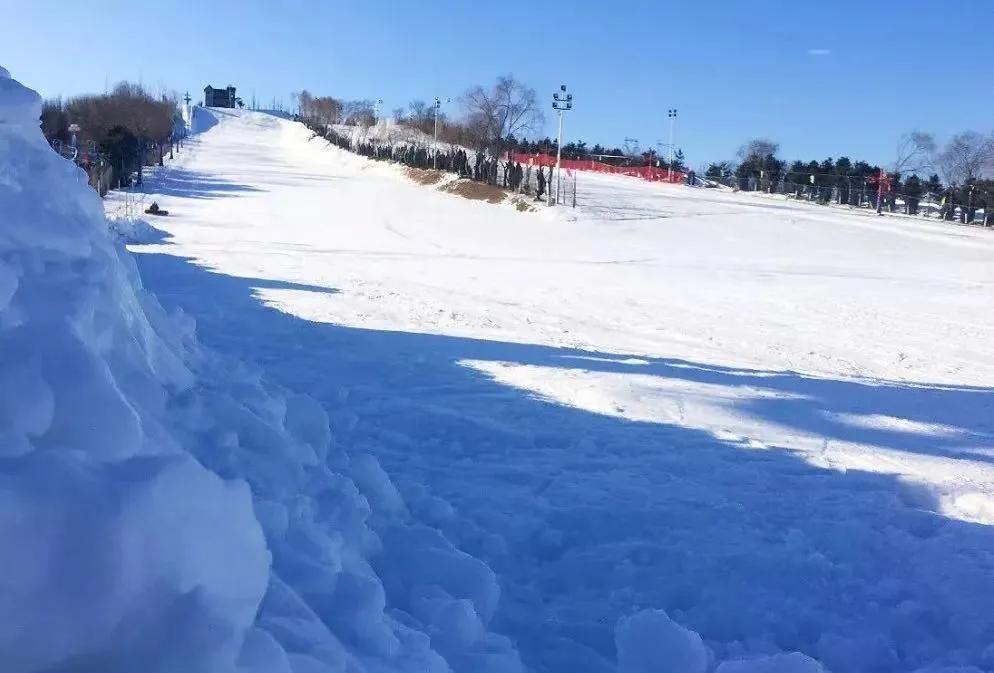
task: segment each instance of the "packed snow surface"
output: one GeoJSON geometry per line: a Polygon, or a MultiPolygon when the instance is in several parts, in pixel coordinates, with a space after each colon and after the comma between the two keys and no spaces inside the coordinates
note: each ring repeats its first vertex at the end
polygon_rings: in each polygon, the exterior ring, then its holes
{"type": "MultiPolygon", "coordinates": [[[[993,426],[994,236],[976,229],[847,213],[765,198],[580,174],[578,209],[521,213],[415,185],[395,169],[328,146],[297,123],[254,112],[197,110],[198,136],[145,186],[169,217],[104,225],[97,201],[29,124],[36,100],[8,80],[0,90],[0,322],[1,538],[9,550],[0,582],[0,658],[14,671],[411,671],[587,673],[851,673],[994,669],[994,430],[993,426]],[[132,244],[143,290],[120,237],[132,244]]],[[[112,216],[126,213],[135,200],[116,194],[105,203],[112,216]]]]}
{"type": "Polygon", "coordinates": [[[146,188],[173,215],[154,222],[159,240],[134,248],[143,277],[164,303],[194,315],[202,339],[216,349],[260,365],[267,379],[311,396],[327,409],[336,442],[378,463],[352,462],[353,477],[376,513],[424,525],[419,535],[377,529],[383,549],[371,559],[385,586],[386,604],[424,624],[433,646],[458,670],[469,670],[448,654],[489,628],[511,639],[529,670],[548,672],[753,671],[908,671],[945,666],[994,667],[994,446],[991,337],[994,333],[994,237],[984,230],[841,211],[751,195],[648,184],[627,178],[580,174],[578,208],[524,213],[443,194],[407,181],[397,169],[332,148],[297,124],[259,114],[226,112],[146,188]],[[449,541],[494,572],[500,590],[447,569],[425,550],[428,535],[449,541]],[[447,595],[472,601],[473,616],[454,603],[440,608],[430,587],[445,578],[447,595]]]}
{"type": "Polygon", "coordinates": [[[106,222],[101,202],[80,171],[51,151],[38,128],[39,96],[0,71],[0,543],[0,669],[5,673],[360,673],[522,670],[513,643],[488,629],[500,593],[493,570],[454,546],[437,530],[414,519],[376,457],[360,448],[348,452],[332,433],[326,409],[315,399],[264,383],[259,369],[199,344],[191,317],[163,306],[143,289],[134,261],[120,240],[154,240],[161,232],[145,222],[106,222]],[[405,598],[387,606],[387,590],[405,598]]]}

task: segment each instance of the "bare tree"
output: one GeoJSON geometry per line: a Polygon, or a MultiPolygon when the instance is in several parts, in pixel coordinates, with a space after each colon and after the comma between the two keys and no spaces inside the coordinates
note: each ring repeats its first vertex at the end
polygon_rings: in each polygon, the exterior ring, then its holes
{"type": "Polygon", "coordinates": [[[471,88],[463,95],[461,102],[467,113],[467,127],[477,134],[484,145],[499,153],[501,140],[511,135],[518,136],[539,130],[544,123],[544,118],[534,89],[515,79],[513,75],[505,75],[498,78],[494,85],[488,89],[478,86],[471,88]]]}
{"type": "Polygon", "coordinates": [[[762,160],[771,155],[775,156],[779,151],[781,145],[767,138],[755,138],[742,145],[737,152],[737,156],[741,162],[745,162],[751,160],[762,160]]]}
{"type": "Polygon", "coordinates": [[[922,173],[933,167],[936,153],[936,144],[934,138],[931,134],[916,131],[912,131],[902,135],[897,143],[896,156],[893,172],[899,175],[922,173]]]}
{"type": "Polygon", "coordinates": [[[966,131],[953,137],[938,156],[937,162],[945,180],[949,184],[965,185],[973,182],[982,176],[984,172],[994,168],[994,137],[986,136],[974,131],[966,131]]]}
{"type": "Polygon", "coordinates": [[[292,94],[293,98],[297,103],[298,113],[303,119],[311,119],[314,115],[313,107],[314,99],[313,95],[305,89],[298,93],[292,94]]]}
{"type": "Polygon", "coordinates": [[[411,101],[408,105],[408,113],[405,120],[408,125],[424,133],[429,134],[433,133],[434,113],[434,109],[429,104],[422,100],[418,99],[411,101]]]}
{"type": "Polygon", "coordinates": [[[372,101],[367,99],[363,99],[344,102],[343,109],[344,123],[365,128],[372,126],[375,122],[374,106],[372,101]]]}

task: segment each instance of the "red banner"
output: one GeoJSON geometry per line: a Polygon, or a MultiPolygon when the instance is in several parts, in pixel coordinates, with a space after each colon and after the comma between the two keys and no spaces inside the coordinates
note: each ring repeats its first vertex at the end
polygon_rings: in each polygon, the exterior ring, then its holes
{"type": "MultiPolygon", "coordinates": [[[[675,183],[681,183],[685,181],[687,175],[681,171],[670,171],[665,168],[646,166],[615,166],[593,160],[562,159],[560,163],[562,169],[598,172],[638,177],[645,180],[675,183]]],[[[555,156],[542,154],[510,153],[510,159],[523,165],[554,166],[556,161],[555,156]]]]}

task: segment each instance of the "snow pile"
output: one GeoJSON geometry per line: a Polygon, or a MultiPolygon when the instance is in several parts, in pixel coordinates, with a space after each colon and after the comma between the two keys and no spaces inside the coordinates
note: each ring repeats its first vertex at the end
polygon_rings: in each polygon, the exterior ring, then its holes
{"type": "MultiPolygon", "coordinates": [[[[699,634],[676,623],[662,610],[643,610],[630,616],[620,619],[615,630],[615,638],[618,655],[618,673],[665,673],[673,670],[682,673],[704,673],[712,669],[713,656],[699,634]]],[[[745,659],[724,661],[714,668],[714,673],[826,673],[826,669],[817,661],[800,653],[795,652],[787,654],[782,653],[745,659]]]]}
{"type": "Polygon", "coordinates": [[[263,385],[258,372],[199,347],[189,318],[167,312],[141,287],[132,258],[108,232],[100,201],[73,166],[49,150],[38,128],[39,97],[0,69],[0,438],[0,539],[4,540],[0,580],[0,657],[5,673],[41,671],[299,673],[381,671],[520,671],[520,662],[510,642],[486,630],[499,596],[493,571],[453,548],[437,531],[412,523],[403,500],[372,456],[350,458],[330,433],[327,412],[311,398],[275,392],[263,385]],[[369,561],[373,558],[388,580],[382,582],[369,561]]]}
{"type": "Polygon", "coordinates": [[[108,219],[108,229],[126,244],[145,244],[154,243],[162,237],[163,233],[151,225],[147,220],[137,217],[116,217],[108,219]]]}

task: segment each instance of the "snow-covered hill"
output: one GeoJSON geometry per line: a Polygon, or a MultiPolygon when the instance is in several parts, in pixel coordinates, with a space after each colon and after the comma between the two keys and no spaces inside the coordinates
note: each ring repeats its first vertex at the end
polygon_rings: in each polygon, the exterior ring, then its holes
{"type": "MultiPolygon", "coordinates": [[[[261,364],[268,377],[314,396],[329,408],[336,439],[377,456],[397,484],[408,512],[493,568],[503,589],[491,626],[516,641],[527,667],[540,671],[650,671],[631,644],[665,648],[664,621],[670,618],[702,634],[713,661],[797,649],[838,671],[910,671],[932,664],[992,665],[994,624],[983,597],[994,591],[991,387],[994,369],[987,342],[994,331],[994,240],[985,231],[851,214],[743,195],[648,184],[627,178],[581,175],[577,211],[519,213],[434,192],[405,180],[398,170],[326,146],[292,123],[246,114],[209,132],[151,189],[176,216],[157,223],[171,238],[137,250],[143,274],[164,300],[194,314],[208,343],[261,364]],[[618,621],[641,609],[665,609],[669,618],[643,613],[642,621],[618,621]]],[[[412,605],[383,569],[389,604],[408,612],[412,605]]]]}
{"type": "MultiPolygon", "coordinates": [[[[492,570],[451,546],[439,533],[402,514],[405,507],[375,458],[358,447],[347,450],[330,432],[327,412],[314,399],[264,383],[259,370],[198,344],[192,319],[162,305],[143,289],[133,259],[110,233],[99,200],[79,170],[50,150],[37,126],[41,99],[0,70],[0,487],[0,669],[7,673],[137,673],[300,673],[479,670],[520,671],[519,658],[507,639],[487,632],[484,624],[496,607],[498,589],[492,570]],[[407,614],[386,607],[385,586],[370,563],[372,558],[411,601],[407,614]]],[[[206,184],[172,171],[174,195],[206,199],[206,184]]],[[[157,231],[146,225],[114,227],[144,237],[157,231]]]]}
{"type": "Polygon", "coordinates": [[[17,455],[0,466],[0,537],[20,551],[0,582],[0,657],[18,671],[147,670],[151,660],[163,671],[412,671],[587,673],[757,673],[982,670],[994,667],[994,468],[994,361],[987,346],[994,326],[994,241],[984,231],[868,217],[739,195],[582,174],[578,209],[523,213],[422,188],[393,168],[329,147],[298,124],[255,112],[220,113],[146,189],[171,216],[128,230],[143,285],[103,231],[97,202],[46,147],[31,122],[37,100],[9,80],[0,81],[0,202],[12,218],[0,236],[1,336],[18,347],[1,350],[3,453],[17,455]]]}

